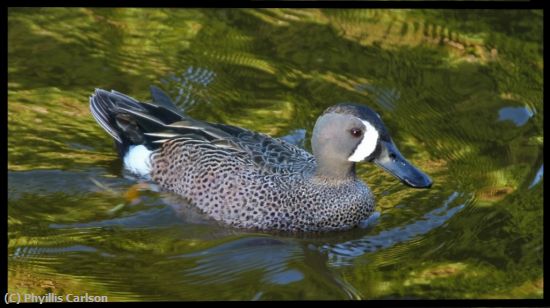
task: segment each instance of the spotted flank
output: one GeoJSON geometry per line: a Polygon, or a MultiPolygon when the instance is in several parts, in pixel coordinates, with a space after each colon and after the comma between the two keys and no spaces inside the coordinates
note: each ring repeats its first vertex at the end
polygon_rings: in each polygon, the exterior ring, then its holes
{"type": "Polygon", "coordinates": [[[402,157],[393,143],[378,114],[365,106],[352,104],[341,104],[330,107],[317,119],[312,136],[313,155],[303,149],[284,140],[230,125],[200,121],[183,114],[160,88],[152,87],[154,102],[142,102],[118,92],[97,89],[90,98],[91,112],[98,123],[114,140],[126,170],[188,200],[206,215],[229,226],[248,229],[299,232],[321,232],[351,229],[369,217],[374,208],[374,197],[370,190],[355,174],[355,164],[368,159],[409,185],[415,187],[430,187],[431,180],[402,157]]]}

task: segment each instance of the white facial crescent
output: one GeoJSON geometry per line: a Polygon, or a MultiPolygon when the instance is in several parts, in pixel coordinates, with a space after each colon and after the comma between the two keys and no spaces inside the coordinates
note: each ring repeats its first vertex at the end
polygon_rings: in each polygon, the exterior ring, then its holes
{"type": "Polygon", "coordinates": [[[348,159],[348,161],[356,162],[360,162],[373,153],[376,148],[377,142],[378,142],[379,134],[375,127],[370,124],[370,123],[366,121],[362,121],[365,127],[365,131],[361,143],[357,147],[352,155],[348,159]]]}

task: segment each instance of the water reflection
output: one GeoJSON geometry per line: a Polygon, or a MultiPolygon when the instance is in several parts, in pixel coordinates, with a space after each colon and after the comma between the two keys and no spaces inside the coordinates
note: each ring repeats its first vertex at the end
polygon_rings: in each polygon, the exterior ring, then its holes
{"type": "Polygon", "coordinates": [[[11,256],[11,257],[15,259],[26,258],[31,258],[34,256],[54,255],[59,254],[63,254],[73,252],[95,252],[98,250],[90,246],[78,245],[72,245],[74,246],[60,247],[35,247],[29,246],[17,247],[11,256]]]}
{"type": "Polygon", "coordinates": [[[306,144],[306,130],[304,129],[296,129],[298,130],[291,131],[288,135],[281,137],[280,138],[289,143],[305,148],[306,144]]]}
{"type": "Polygon", "coordinates": [[[543,176],[543,165],[541,165],[541,166],[538,170],[535,176],[535,177],[532,182],[529,186],[529,189],[533,188],[536,185],[542,180],[543,176]]]}
{"type": "Polygon", "coordinates": [[[366,84],[358,86],[359,91],[364,89],[375,96],[376,103],[381,107],[386,110],[391,111],[395,109],[396,102],[400,99],[400,94],[398,89],[392,88],[383,88],[379,87],[369,84],[366,84]]]}
{"type": "Polygon", "coordinates": [[[270,283],[285,284],[303,279],[303,275],[299,270],[290,268],[289,265],[293,260],[302,258],[301,249],[297,244],[269,238],[258,238],[250,237],[198,252],[177,256],[177,258],[193,258],[196,265],[181,272],[185,275],[184,279],[190,283],[204,285],[230,283],[255,270],[259,280],[270,283]]]}
{"type": "Polygon", "coordinates": [[[201,89],[205,89],[214,79],[216,75],[215,72],[205,68],[195,68],[190,65],[183,73],[176,75],[173,73],[162,79],[161,82],[165,88],[170,89],[173,97],[174,97],[173,102],[180,106],[182,111],[186,111],[187,109],[192,108],[195,104],[199,103],[203,104],[208,103],[208,99],[205,100],[199,97],[201,93],[201,89]]]}
{"type": "Polygon", "coordinates": [[[48,226],[53,229],[72,229],[93,228],[116,227],[122,227],[130,229],[169,227],[172,225],[180,225],[181,222],[170,207],[162,207],[149,210],[141,210],[135,214],[127,215],[123,217],[83,223],[63,224],[52,223],[48,226]]]}
{"type": "MultiPolygon", "coordinates": [[[[71,172],[59,170],[38,170],[19,172],[8,172],[8,190],[10,193],[10,200],[15,200],[20,198],[22,193],[36,192],[40,192],[44,194],[50,194],[56,192],[62,192],[68,194],[77,194],[92,189],[93,184],[88,177],[98,177],[102,174],[102,170],[96,169],[90,169],[88,173],[76,172],[71,172]]],[[[106,183],[113,182],[113,180],[105,179],[106,183]]]]}
{"type": "MultiPolygon", "coordinates": [[[[466,206],[466,202],[456,205],[452,205],[456,199],[465,194],[454,192],[447,198],[442,206],[427,213],[415,222],[383,231],[375,235],[368,235],[362,238],[332,245],[324,245],[321,250],[329,253],[329,263],[333,266],[347,266],[352,265],[355,258],[366,253],[370,253],[412,240],[441,226],[466,206]]],[[[383,220],[383,216],[379,219],[383,220]]]]}
{"type": "Polygon", "coordinates": [[[508,120],[513,122],[518,127],[525,125],[527,122],[534,114],[528,107],[504,107],[499,110],[499,121],[504,121],[508,120]]]}

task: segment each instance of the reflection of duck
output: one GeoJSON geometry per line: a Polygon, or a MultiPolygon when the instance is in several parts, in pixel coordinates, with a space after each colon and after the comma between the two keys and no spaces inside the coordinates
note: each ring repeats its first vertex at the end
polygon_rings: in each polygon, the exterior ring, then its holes
{"type": "Polygon", "coordinates": [[[374,206],[374,198],[368,187],[355,176],[355,162],[371,161],[413,187],[430,187],[432,183],[428,177],[405,160],[395,146],[378,114],[367,107],[353,104],[341,104],[328,108],[318,119],[313,130],[312,143],[313,155],[298,147],[279,139],[233,126],[199,121],[181,113],[167,97],[156,92],[155,103],[144,103],[117,92],[97,89],[90,99],[91,111],[96,120],[115,140],[126,169],[137,175],[154,181],[164,189],[174,192],[186,198],[212,218],[237,227],[267,230],[302,231],[326,231],[352,228],[371,214],[374,206]]]}

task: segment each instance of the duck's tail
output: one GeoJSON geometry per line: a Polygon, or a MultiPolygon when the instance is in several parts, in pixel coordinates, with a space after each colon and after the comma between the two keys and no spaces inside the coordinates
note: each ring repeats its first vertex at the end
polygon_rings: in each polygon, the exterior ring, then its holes
{"type": "Polygon", "coordinates": [[[101,89],[96,89],[94,93],[90,98],[90,105],[91,113],[99,124],[115,141],[119,154],[124,160],[124,164],[126,168],[140,175],[147,175],[149,171],[149,154],[160,146],[160,143],[156,142],[159,138],[158,134],[151,136],[147,134],[162,131],[168,124],[179,121],[185,118],[171,101],[159,88],[151,87],[155,104],[140,102],[133,98],[116,91],[109,92],[101,89]]]}
{"type": "Polygon", "coordinates": [[[152,85],[151,90],[154,103],[140,102],[133,98],[113,90],[109,92],[98,88],[90,98],[90,105],[91,113],[102,128],[114,139],[120,156],[124,161],[124,166],[135,174],[147,176],[149,172],[150,154],[161,146],[165,141],[177,138],[183,138],[202,141],[214,144],[219,147],[231,147],[226,140],[243,135],[254,136],[254,134],[241,128],[222,124],[213,124],[193,119],[179,111],[169,97],[161,90],[152,85]]]}

